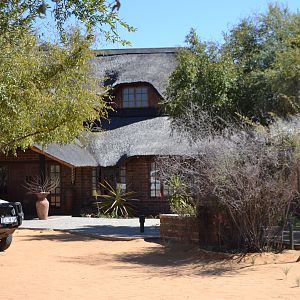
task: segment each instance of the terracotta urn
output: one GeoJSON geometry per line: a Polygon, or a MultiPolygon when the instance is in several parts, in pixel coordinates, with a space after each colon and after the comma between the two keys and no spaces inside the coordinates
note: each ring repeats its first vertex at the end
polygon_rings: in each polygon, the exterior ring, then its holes
{"type": "Polygon", "coordinates": [[[48,218],[49,206],[49,202],[47,198],[47,196],[51,193],[47,192],[38,192],[40,193],[36,193],[37,200],[36,201],[36,209],[38,217],[41,220],[45,220],[48,218]]]}

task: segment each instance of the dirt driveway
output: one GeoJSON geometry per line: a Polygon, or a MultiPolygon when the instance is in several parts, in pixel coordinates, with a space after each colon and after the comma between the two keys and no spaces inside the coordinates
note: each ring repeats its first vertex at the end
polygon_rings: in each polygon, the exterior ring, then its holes
{"type": "Polygon", "coordinates": [[[235,260],[227,260],[221,255],[214,257],[211,253],[166,245],[140,240],[130,241],[107,241],[95,240],[76,235],[51,231],[20,230],[15,232],[13,244],[6,252],[0,253],[0,299],[57,299],[209,299],[300,299],[300,263],[295,262],[300,253],[296,251],[289,251],[282,255],[276,255],[252,256],[239,263],[235,260]]]}

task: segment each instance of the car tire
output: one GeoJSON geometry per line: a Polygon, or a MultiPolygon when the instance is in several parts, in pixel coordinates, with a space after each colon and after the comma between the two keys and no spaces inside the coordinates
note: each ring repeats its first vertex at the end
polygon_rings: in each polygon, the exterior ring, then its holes
{"type": "Polygon", "coordinates": [[[1,239],[0,242],[0,251],[4,251],[9,248],[12,242],[12,234],[8,235],[8,236],[1,239]]]}

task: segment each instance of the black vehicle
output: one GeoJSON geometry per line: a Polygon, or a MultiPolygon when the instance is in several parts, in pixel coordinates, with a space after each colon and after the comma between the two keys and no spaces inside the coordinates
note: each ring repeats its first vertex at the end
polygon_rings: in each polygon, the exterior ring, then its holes
{"type": "Polygon", "coordinates": [[[24,218],[24,214],[22,208],[22,206],[20,202],[8,202],[0,199],[0,251],[5,251],[11,245],[13,232],[21,225],[24,218]]]}

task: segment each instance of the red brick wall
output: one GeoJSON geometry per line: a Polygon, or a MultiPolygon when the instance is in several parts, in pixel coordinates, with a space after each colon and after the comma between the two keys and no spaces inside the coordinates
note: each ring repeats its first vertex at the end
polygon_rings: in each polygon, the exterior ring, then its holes
{"type": "Polygon", "coordinates": [[[167,198],[161,197],[150,197],[150,165],[154,158],[155,157],[142,156],[138,157],[134,157],[128,160],[126,164],[126,168],[127,186],[128,190],[135,192],[134,197],[139,200],[137,210],[137,214],[142,214],[156,216],[160,213],[165,213],[169,212],[169,202],[167,198]]]}
{"type": "MultiPolygon", "coordinates": [[[[154,157],[134,157],[129,159],[125,162],[126,168],[126,177],[128,190],[135,192],[134,197],[139,200],[136,202],[136,215],[142,214],[156,216],[160,213],[165,213],[169,212],[169,204],[167,198],[150,197],[150,164],[154,157]]],[[[75,168],[73,174],[75,181],[72,183],[72,168],[61,164],[61,208],[56,210],[52,209],[52,213],[70,213],[74,215],[79,215],[81,208],[95,199],[92,196],[92,167],[75,168]]],[[[27,192],[22,185],[26,176],[34,176],[39,174],[40,167],[39,154],[31,150],[19,151],[17,156],[0,156],[0,163],[9,166],[9,200],[14,201],[21,201],[25,205],[28,214],[35,214],[34,199],[27,192]]],[[[59,163],[46,158],[45,162],[46,170],[51,163],[59,164],[59,163]]]]}
{"type": "Polygon", "coordinates": [[[0,161],[3,162],[13,162],[24,161],[38,161],[39,159],[39,154],[29,149],[25,151],[19,150],[17,151],[17,155],[11,155],[5,156],[7,155],[0,154],[0,161]]]}
{"type": "Polygon", "coordinates": [[[179,242],[190,242],[199,244],[204,247],[219,248],[220,244],[218,233],[218,224],[214,221],[215,211],[208,208],[200,209],[198,217],[189,216],[167,215],[160,215],[160,238],[168,240],[173,240],[179,242]]]}
{"type": "Polygon", "coordinates": [[[184,242],[199,243],[200,231],[199,220],[195,217],[186,217],[174,215],[160,215],[160,238],[168,240],[174,240],[180,242],[184,242]]]}

